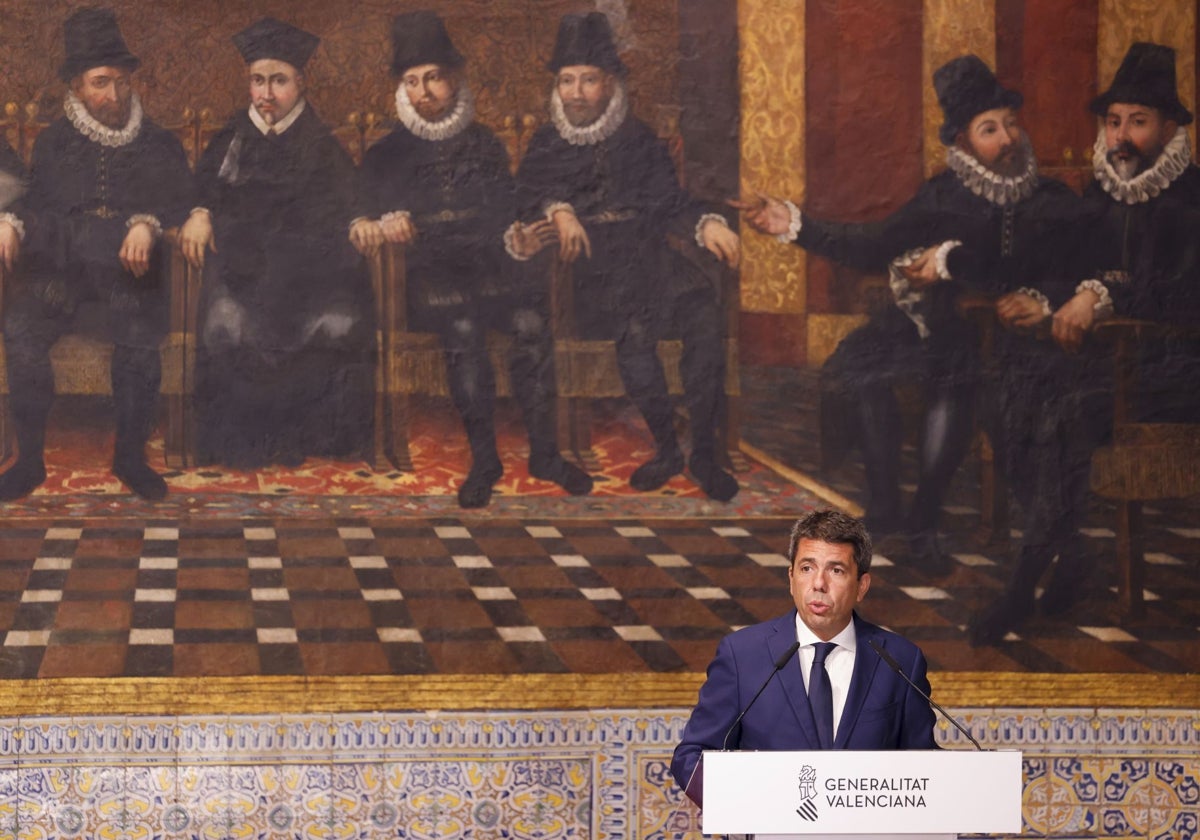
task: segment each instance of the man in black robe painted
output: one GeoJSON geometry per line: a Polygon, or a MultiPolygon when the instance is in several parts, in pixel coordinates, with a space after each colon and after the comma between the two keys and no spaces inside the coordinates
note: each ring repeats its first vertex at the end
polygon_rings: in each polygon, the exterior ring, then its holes
{"type": "MultiPolygon", "coordinates": [[[[1052,321],[1052,337],[1059,347],[1044,348],[1034,364],[1012,366],[1008,374],[1019,379],[1001,389],[1011,485],[1027,512],[1020,547],[1003,595],[973,617],[969,629],[973,644],[995,644],[1034,612],[1036,584],[1057,557],[1039,602],[1043,616],[1060,615],[1087,593],[1087,577],[1097,562],[1078,532],[1087,509],[1091,456],[1112,430],[1112,378],[1107,349],[1087,341],[1097,322],[1113,315],[1194,326],[1200,318],[1200,167],[1195,166],[1186,127],[1194,119],[1177,95],[1174,49],[1141,41],[1131,45],[1108,90],[1092,101],[1089,109],[1101,119],[1093,156],[1094,179],[1083,196],[1086,223],[1075,285],[1040,296],[1036,303],[1052,321]]],[[[1194,339],[1175,337],[1139,343],[1138,391],[1131,407],[1141,422],[1200,422],[1200,347],[1194,339]]]]}
{"type": "Polygon", "coordinates": [[[1039,176],[1033,151],[1017,120],[1022,94],[1004,88],[980,58],[967,54],[935,70],[933,82],[945,117],[938,136],[946,146],[948,168],[925,182],[912,200],[885,220],[866,224],[831,223],[808,216],[791,203],[772,198],[742,203],[751,226],[816,253],[868,272],[888,272],[895,301],[843,340],[823,368],[823,432],[860,444],[867,478],[869,528],[875,533],[907,532],[910,558],[934,574],[948,574],[953,564],[936,539],[941,508],[952,479],[970,444],[979,374],[978,335],[956,308],[964,292],[999,296],[1010,328],[1033,329],[1047,317],[1032,296],[1017,292],[1050,288],[1069,276],[1080,219],[1079,201],[1064,184],[1039,176]],[[924,390],[924,424],[921,437],[918,489],[907,517],[903,515],[899,488],[902,427],[894,385],[904,381],[918,381],[924,390]]]}
{"type": "Polygon", "coordinates": [[[550,220],[559,244],[559,256],[573,271],[578,320],[583,338],[615,339],[620,374],[626,390],[645,420],[656,444],[656,456],[635,470],[629,482],[636,490],[653,491],[684,470],[684,458],[674,430],[671,402],[657,348],[658,339],[673,330],[682,337],[684,348],[681,370],[692,438],[687,468],[708,496],[725,502],[738,493],[738,481],[718,464],[715,433],[723,394],[724,350],[718,291],[704,273],[667,244],[668,233],[689,240],[731,266],[737,266],[741,242],[721,214],[707,212],[682,189],[666,147],[645,123],[629,114],[625,86],[626,67],[619,58],[607,16],[597,13],[563,16],[549,68],[557,77],[550,104],[553,123],[536,131],[517,174],[520,221],[510,229],[513,254],[528,259],[546,240],[524,223],[550,220]]]}
{"type": "Polygon", "coordinates": [[[315,35],[267,17],[232,37],[247,66],[251,103],[212,138],[198,165],[196,175],[197,205],[180,234],[186,258],[205,269],[200,308],[196,390],[197,460],[250,468],[272,463],[295,466],[311,455],[345,458],[363,458],[371,442],[374,388],[373,358],[374,326],[369,279],[353,246],[368,252],[382,240],[377,226],[357,213],[353,162],[305,99],[304,68],[320,41],[315,35]]]}
{"type": "Polygon", "coordinates": [[[453,45],[441,19],[432,12],[420,11],[397,16],[393,24],[393,73],[400,81],[395,100],[401,125],[367,151],[360,173],[366,208],[380,223],[387,240],[405,244],[409,318],[415,329],[436,332],[442,337],[451,394],[465,426],[473,465],[457,494],[463,508],[486,506],[503,470],[496,446],[494,422],[495,380],[486,342],[487,329],[510,331],[514,339],[510,370],[514,393],[523,412],[529,437],[530,475],[555,482],[575,495],[591,492],[592,478],[562,458],[557,446],[554,411],[555,377],[552,339],[546,309],[546,278],[516,271],[505,252],[503,233],[515,214],[513,183],[506,151],[492,132],[474,120],[473,96],[463,77],[464,58],[453,45]]]}
{"type": "MultiPolygon", "coordinates": [[[[30,188],[21,203],[17,231],[24,257],[15,282],[9,284],[4,328],[12,411],[18,439],[19,459],[0,480],[0,500],[24,497],[46,479],[43,457],[46,421],[55,394],[49,354],[58,337],[77,328],[97,332],[114,344],[111,373],[116,425],[113,474],[139,496],[160,500],[167,492],[166,482],[146,462],[144,448],[153,426],[161,374],[159,346],[168,329],[167,261],[161,239],[162,229],[179,224],[186,213],[191,179],[180,140],[147,119],[129,78],[141,62],[127,49],[111,10],[87,9],[75,13],[65,22],[66,57],[59,76],[70,85],[63,116],[40,133],[33,147],[30,188]]],[[[9,234],[0,235],[6,264],[15,247],[9,234]]]]}

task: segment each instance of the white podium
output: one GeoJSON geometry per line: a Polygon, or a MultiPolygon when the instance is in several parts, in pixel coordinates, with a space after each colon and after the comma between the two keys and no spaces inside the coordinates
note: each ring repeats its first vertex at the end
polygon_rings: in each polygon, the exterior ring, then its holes
{"type": "Polygon", "coordinates": [[[954,837],[959,833],[1020,833],[1022,824],[1022,756],[1020,751],[833,751],[705,751],[703,758],[704,805],[701,817],[704,834],[753,834],[761,838],[879,838],[954,837]]]}

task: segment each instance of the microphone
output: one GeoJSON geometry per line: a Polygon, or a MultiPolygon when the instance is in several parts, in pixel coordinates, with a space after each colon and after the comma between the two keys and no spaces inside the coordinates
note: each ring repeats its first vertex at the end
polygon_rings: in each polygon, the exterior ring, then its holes
{"type": "Polygon", "coordinates": [[[750,701],[742,710],[726,732],[722,744],[722,751],[728,750],[728,741],[732,733],[755,702],[773,678],[788,662],[796,653],[801,643],[797,640],[777,659],[771,672],[750,701]]]}
{"type": "Polygon", "coordinates": [[[897,661],[883,648],[872,639],[868,639],[868,643],[884,662],[925,700],[959,730],[974,745],[977,750],[984,751],[978,742],[962,724],[952,716],[939,704],[935,701],[906,675],[897,661]]]}

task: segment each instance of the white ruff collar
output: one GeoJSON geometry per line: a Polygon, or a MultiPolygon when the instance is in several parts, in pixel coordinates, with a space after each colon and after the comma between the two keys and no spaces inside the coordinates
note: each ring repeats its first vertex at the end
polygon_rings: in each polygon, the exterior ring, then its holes
{"type": "Polygon", "coordinates": [[[1180,127],[1152,166],[1129,180],[1122,179],[1108,159],[1104,127],[1100,127],[1094,147],[1093,166],[1095,176],[1104,190],[1116,200],[1131,205],[1146,202],[1168,188],[1188,167],[1191,161],[1191,147],[1186,128],[1180,127]]]}
{"type": "Polygon", "coordinates": [[[83,102],[71,92],[67,92],[64,102],[64,111],[69,120],[78,131],[93,141],[110,148],[121,147],[133,141],[139,134],[143,120],[143,111],[138,94],[132,93],[129,119],[124,127],[120,129],[109,128],[98,121],[88,112],[83,102]]]}
{"type": "Polygon", "coordinates": [[[628,103],[624,85],[618,82],[605,112],[594,122],[586,126],[578,127],[573,125],[566,116],[561,98],[556,87],[551,93],[550,106],[552,120],[561,137],[571,145],[592,145],[605,141],[615,133],[624,121],[628,112],[628,103]]]}
{"type": "Polygon", "coordinates": [[[1027,137],[1023,135],[1021,142],[1027,158],[1026,168],[1021,174],[1014,176],[1004,176],[990,170],[973,157],[955,146],[947,147],[947,164],[963,185],[976,195],[994,204],[1002,207],[1016,204],[1032,195],[1038,183],[1038,175],[1036,158],[1027,137]]]}
{"type": "Polygon", "coordinates": [[[441,141],[449,139],[460,133],[470,125],[474,118],[474,99],[470,88],[464,83],[459,86],[455,107],[447,116],[436,122],[431,122],[418,114],[402,84],[396,90],[395,99],[397,114],[400,121],[411,133],[421,139],[431,141],[441,141]]]}

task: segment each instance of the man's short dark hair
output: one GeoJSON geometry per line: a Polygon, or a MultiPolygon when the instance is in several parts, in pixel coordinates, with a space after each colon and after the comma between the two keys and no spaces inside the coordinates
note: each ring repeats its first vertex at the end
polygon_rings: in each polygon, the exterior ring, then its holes
{"type": "Polygon", "coordinates": [[[799,519],[791,530],[787,554],[789,568],[794,564],[800,540],[805,539],[837,544],[850,544],[853,548],[853,556],[859,577],[869,572],[872,556],[872,541],[861,519],[853,517],[839,511],[826,509],[814,511],[799,519]]]}

